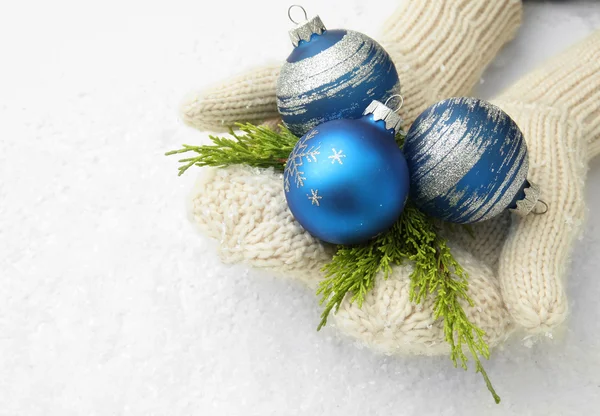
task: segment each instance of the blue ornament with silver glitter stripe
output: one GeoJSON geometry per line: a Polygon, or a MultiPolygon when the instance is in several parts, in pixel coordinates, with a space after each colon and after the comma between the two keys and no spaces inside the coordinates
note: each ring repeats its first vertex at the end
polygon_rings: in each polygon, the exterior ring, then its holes
{"type": "Polygon", "coordinates": [[[401,214],[409,191],[408,167],[402,152],[395,141],[395,133],[400,129],[401,119],[397,114],[380,102],[375,101],[364,111],[364,116],[358,119],[331,120],[310,130],[298,141],[289,157],[284,170],[284,190],[289,208],[297,221],[312,235],[326,242],[338,244],[356,244],[366,241],[391,227],[401,214]]]}
{"type": "Polygon", "coordinates": [[[419,208],[430,215],[453,223],[473,223],[490,219],[508,208],[526,216],[533,208],[539,199],[539,188],[528,181],[528,151],[522,132],[514,121],[500,108],[483,100],[472,98],[449,98],[428,108],[414,121],[407,135],[404,148],[411,176],[411,197],[419,208]]]}
{"type": "Polygon", "coordinates": [[[277,86],[277,106],[283,122],[295,135],[301,136],[314,127],[326,121],[337,119],[352,119],[360,117],[364,109],[374,100],[385,101],[391,96],[400,93],[400,83],[395,66],[387,52],[375,41],[363,34],[347,30],[327,30],[318,16],[301,23],[289,33],[295,47],[282,67],[277,86]]]}

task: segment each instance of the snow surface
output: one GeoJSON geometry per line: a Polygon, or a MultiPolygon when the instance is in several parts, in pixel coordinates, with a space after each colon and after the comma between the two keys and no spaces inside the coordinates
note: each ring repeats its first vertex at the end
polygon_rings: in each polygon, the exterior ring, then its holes
{"type": "MultiPolygon", "coordinates": [[[[178,120],[177,107],[186,93],[268,60],[281,60],[289,53],[287,2],[268,0],[209,2],[205,0],[85,2],[61,0],[53,1],[4,2],[0,19],[0,372],[0,415],[193,415],[596,415],[600,404],[600,218],[600,164],[596,161],[590,170],[587,194],[591,217],[573,259],[568,286],[572,311],[565,333],[535,344],[519,339],[495,353],[485,366],[504,402],[495,406],[478,375],[454,369],[447,358],[381,357],[335,335],[331,328],[315,332],[320,311],[316,296],[302,286],[238,266],[223,266],[216,255],[216,243],[199,236],[186,217],[184,201],[195,179],[195,172],[176,178],[176,161],[161,155],[183,143],[203,143],[207,135],[186,127],[178,120]]],[[[547,58],[600,26],[600,2],[527,2],[524,25],[517,40],[507,47],[482,78],[479,93],[487,99],[547,58]]],[[[355,29],[376,37],[382,22],[399,0],[302,1],[310,13],[319,13],[328,25],[355,29]]]]}

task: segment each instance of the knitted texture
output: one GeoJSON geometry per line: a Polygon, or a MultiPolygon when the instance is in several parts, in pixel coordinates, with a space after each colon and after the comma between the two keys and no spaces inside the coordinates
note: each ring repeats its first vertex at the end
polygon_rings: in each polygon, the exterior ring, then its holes
{"type": "Polygon", "coordinates": [[[530,330],[547,331],[560,323],[566,318],[567,306],[564,284],[567,263],[585,214],[584,185],[588,161],[600,152],[600,30],[579,44],[558,56],[520,81],[500,96],[496,103],[513,117],[527,137],[531,160],[530,178],[542,188],[542,197],[550,206],[549,212],[542,216],[531,216],[514,220],[499,260],[499,275],[504,299],[515,322],[530,330]]]}
{"type": "Polygon", "coordinates": [[[507,220],[510,214],[473,226],[475,239],[462,235],[454,236],[456,240],[476,257],[488,263],[498,275],[504,301],[515,323],[531,332],[546,332],[555,328],[566,319],[568,308],[564,285],[568,261],[585,216],[584,185],[588,161],[600,153],[600,32],[596,32],[582,42],[550,60],[543,66],[521,79],[493,102],[504,109],[519,125],[527,139],[531,167],[529,178],[542,187],[542,198],[551,207],[546,215],[512,219],[512,226],[507,220]]]}
{"type": "MultiPolygon", "coordinates": [[[[402,116],[410,122],[429,105],[447,97],[468,94],[483,70],[497,52],[516,32],[521,18],[521,5],[519,1],[456,0],[405,1],[386,23],[382,42],[394,59],[404,86],[405,105],[402,116]]],[[[220,254],[225,262],[245,262],[253,266],[270,269],[284,276],[299,279],[314,289],[322,278],[321,267],[332,258],[334,248],[313,238],[296,223],[285,202],[281,173],[242,166],[234,166],[224,169],[205,169],[191,197],[191,214],[202,232],[220,241],[220,254]]],[[[419,306],[409,302],[409,287],[412,264],[395,267],[387,280],[380,277],[360,308],[346,299],[330,324],[376,350],[388,353],[446,354],[449,346],[445,343],[441,320],[433,320],[432,299],[419,306]]],[[[266,67],[200,94],[183,107],[183,118],[189,124],[201,129],[220,130],[236,122],[251,121],[256,123],[276,117],[275,88],[278,68],[266,67]]],[[[457,233],[456,244],[452,244],[453,255],[469,274],[469,293],[475,306],[463,305],[469,319],[485,331],[488,344],[492,347],[503,341],[513,327],[503,302],[495,271],[504,234],[483,249],[477,248],[470,252],[459,245],[468,238],[457,233]]],[[[506,232],[507,216],[504,223],[496,226],[498,233],[475,232],[483,238],[506,232]]]]}
{"type": "MultiPolygon", "coordinates": [[[[433,298],[427,298],[424,303],[416,305],[409,301],[410,277],[413,267],[410,263],[399,267],[394,267],[392,275],[385,280],[381,275],[376,281],[375,288],[368,294],[361,307],[347,301],[343,302],[333,321],[344,333],[358,340],[372,349],[387,354],[417,354],[428,355],[449,354],[449,344],[444,340],[443,321],[433,317],[433,298]]],[[[491,348],[504,341],[512,329],[512,323],[503,303],[498,282],[489,266],[479,261],[459,246],[451,244],[452,254],[469,275],[469,295],[473,301],[473,307],[461,300],[461,305],[472,323],[485,331],[485,340],[491,348]]]]}
{"type": "Polygon", "coordinates": [[[190,212],[195,222],[203,233],[220,241],[219,251],[223,260],[228,263],[245,262],[255,267],[270,269],[281,273],[285,276],[299,278],[311,288],[315,290],[321,277],[319,269],[330,260],[335,251],[335,246],[324,243],[305,232],[295,220],[288,209],[283,190],[282,174],[271,169],[261,169],[238,165],[224,169],[207,168],[198,181],[192,195],[190,212]]]}
{"type": "Polygon", "coordinates": [[[242,121],[258,124],[267,119],[278,118],[275,91],[281,64],[277,64],[259,68],[249,73],[231,79],[221,85],[204,92],[191,95],[190,100],[182,105],[182,117],[185,123],[201,130],[216,131],[224,131],[242,121]]]}
{"type": "MultiPolygon", "coordinates": [[[[198,181],[191,200],[191,215],[202,233],[219,240],[221,257],[227,262],[244,262],[252,266],[274,270],[283,276],[300,279],[314,290],[322,278],[320,270],[331,259],[335,247],[321,242],[303,230],[294,219],[285,202],[282,174],[271,169],[261,169],[238,165],[224,169],[208,168],[198,181]]],[[[450,350],[444,339],[442,322],[433,318],[433,299],[428,299],[420,306],[409,301],[411,264],[393,268],[393,274],[386,279],[379,275],[373,291],[367,295],[361,308],[345,300],[332,320],[332,324],[376,350],[386,353],[446,354],[450,350]]],[[[451,246],[453,255],[469,275],[469,294],[475,303],[473,307],[462,303],[469,319],[486,332],[486,340],[490,346],[496,345],[506,337],[511,325],[509,317],[503,304],[498,282],[489,266],[475,258],[459,246],[451,246]]]]}
{"type": "Polygon", "coordinates": [[[445,98],[470,95],[473,86],[477,84],[484,69],[493,59],[506,42],[513,38],[520,24],[522,11],[521,0],[507,0],[494,1],[476,0],[439,0],[433,1],[419,0],[417,1],[404,1],[392,16],[386,22],[381,42],[393,58],[400,77],[405,103],[403,109],[403,117],[410,124],[422,112],[433,103],[445,98]]]}

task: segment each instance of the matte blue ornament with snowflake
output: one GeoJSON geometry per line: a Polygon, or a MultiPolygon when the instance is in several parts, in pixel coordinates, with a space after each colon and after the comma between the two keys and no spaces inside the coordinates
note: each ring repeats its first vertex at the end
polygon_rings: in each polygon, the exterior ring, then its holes
{"type": "Polygon", "coordinates": [[[308,131],[297,143],[289,157],[284,170],[284,191],[290,210],[298,222],[312,235],[326,242],[338,244],[357,244],[368,240],[391,227],[401,214],[409,192],[409,180],[407,163],[395,140],[395,134],[400,129],[401,119],[397,114],[380,102],[374,101],[364,112],[363,118],[334,120],[322,124],[308,131]]]}
{"type": "Polygon", "coordinates": [[[358,118],[372,100],[386,101],[390,96],[400,93],[400,83],[396,69],[389,55],[377,42],[363,34],[347,30],[327,30],[318,16],[301,23],[289,33],[295,47],[282,67],[277,86],[277,105],[284,124],[297,136],[301,136],[314,127],[323,122],[336,119],[358,118]]]}
{"type": "Polygon", "coordinates": [[[500,108],[483,100],[462,97],[444,100],[426,109],[412,124],[405,141],[404,150],[411,175],[411,197],[419,208],[430,215],[450,222],[461,223],[473,223],[490,219],[509,208],[522,215],[530,213],[538,201],[540,191],[538,187],[527,180],[528,168],[528,151],[522,132],[514,121],[500,108]]]}

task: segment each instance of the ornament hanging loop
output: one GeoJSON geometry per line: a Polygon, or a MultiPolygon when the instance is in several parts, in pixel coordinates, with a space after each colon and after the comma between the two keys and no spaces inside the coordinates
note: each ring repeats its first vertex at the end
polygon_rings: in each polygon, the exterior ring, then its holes
{"type": "Polygon", "coordinates": [[[530,212],[534,215],[542,215],[546,214],[549,210],[549,206],[546,202],[542,200],[538,200],[536,205],[537,207],[537,204],[543,205],[543,211],[538,211],[534,206],[534,209],[530,212]]]}
{"type": "Polygon", "coordinates": [[[294,4],[296,5],[291,5],[288,9],[288,17],[294,24],[298,24],[301,23],[296,21],[292,18],[291,13],[292,9],[296,7],[301,9],[304,14],[304,21],[308,20],[308,16],[306,10],[300,5],[298,5],[294,4]]]}
{"type": "Polygon", "coordinates": [[[388,104],[391,100],[395,98],[399,98],[400,102],[398,106],[392,111],[397,112],[403,107],[404,101],[404,99],[402,95],[400,94],[394,94],[387,99],[384,104],[386,106],[388,106],[388,104]]]}

